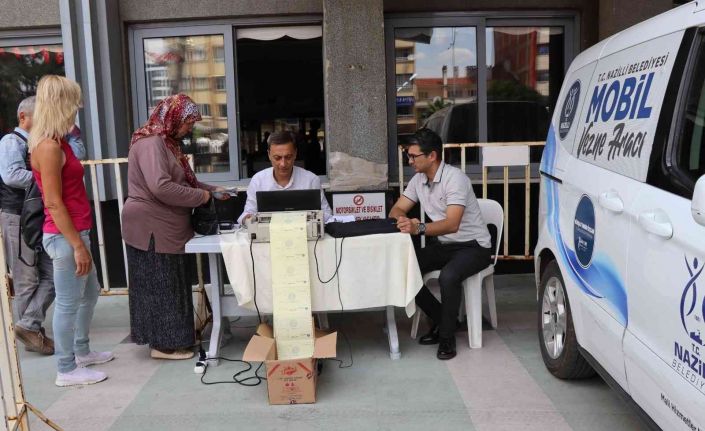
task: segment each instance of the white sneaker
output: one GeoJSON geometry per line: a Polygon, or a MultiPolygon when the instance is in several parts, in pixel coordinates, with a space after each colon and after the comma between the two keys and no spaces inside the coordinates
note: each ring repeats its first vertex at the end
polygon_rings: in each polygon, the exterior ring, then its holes
{"type": "Polygon", "coordinates": [[[115,357],[112,352],[96,352],[90,351],[87,355],[83,356],[75,355],[75,361],[78,367],[86,367],[91,365],[102,364],[110,361],[114,359],[115,357]]]}
{"type": "Polygon", "coordinates": [[[77,368],[67,373],[57,373],[55,384],[60,387],[95,384],[104,380],[108,377],[106,373],[99,371],[81,367],[77,367],[77,368]]]}

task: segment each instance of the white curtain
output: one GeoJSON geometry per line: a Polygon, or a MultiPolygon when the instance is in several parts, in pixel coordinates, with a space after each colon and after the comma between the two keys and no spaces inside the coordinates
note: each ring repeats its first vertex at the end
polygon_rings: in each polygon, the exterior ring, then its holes
{"type": "Polygon", "coordinates": [[[322,37],[322,26],[286,26],[284,27],[246,28],[237,30],[237,39],[271,40],[279,39],[285,36],[288,36],[295,39],[310,39],[322,37]]]}

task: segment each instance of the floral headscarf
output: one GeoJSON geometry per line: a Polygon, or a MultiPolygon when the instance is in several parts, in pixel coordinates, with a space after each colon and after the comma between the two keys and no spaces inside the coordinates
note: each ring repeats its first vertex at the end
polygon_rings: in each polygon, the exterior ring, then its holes
{"type": "Polygon", "coordinates": [[[146,124],[133,133],[130,143],[130,149],[140,139],[145,137],[157,135],[163,138],[167,146],[181,164],[185,174],[186,180],[191,187],[198,187],[198,182],[195,175],[188,162],[187,158],[182,152],[176,135],[183,124],[190,121],[200,121],[202,118],[195,103],[187,96],[183,94],[176,94],[163,100],[155,107],[146,124]]]}

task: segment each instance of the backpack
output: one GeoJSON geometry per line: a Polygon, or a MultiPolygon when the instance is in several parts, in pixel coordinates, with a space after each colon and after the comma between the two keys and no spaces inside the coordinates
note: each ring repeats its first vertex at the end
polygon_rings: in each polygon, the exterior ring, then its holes
{"type": "MultiPolygon", "coordinates": [[[[23,240],[28,247],[38,253],[43,252],[42,238],[43,240],[44,206],[42,196],[36,181],[32,181],[25,191],[25,197],[20,215],[19,232],[19,238],[23,240]]],[[[22,255],[22,246],[18,247],[18,258],[25,264],[29,266],[36,266],[37,262],[36,254],[33,263],[26,262],[22,255]]],[[[12,132],[16,135],[26,143],[26,139],[17,132],[12,132]]],[[[27,166],[28,170],[32,170],[28,159],[27,166]]]]}
{"type": "Polygon", "coordinates": [[[44,250],[42,244],[44,219],[45,219],[43,199],[37,183],[33,180],[26,190],[26,193],[20,217],[19,230],[19,236],[30,249],[34,250],[35,254],[35,258],[33,263],[26,262],[22,255],[22,246],[19,247],[18,258],[24,263],[29,266],[35,266],[37,263],[36,255],[44,250]]]}

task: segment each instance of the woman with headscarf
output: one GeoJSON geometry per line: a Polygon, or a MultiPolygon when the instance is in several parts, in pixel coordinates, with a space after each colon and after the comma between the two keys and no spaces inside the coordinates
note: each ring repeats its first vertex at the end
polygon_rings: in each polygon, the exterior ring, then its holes
{"type": "Polygon", "coordinates": [[[191,281],[183,246],[194,236],[190,221],[192,209],[209,201],[212,192],[220,189],[198,181],[180,147],[180,139],[190,133],[195,122],[202,120],[196,105],[187,95],[179,94],[166,98],[158,104],[144,126],[133,133],[128,158],[128,195],[122,215],[122,234],[126,244],[130,286],[129,302],[132,339],[138,344],[149,344],[151,357],[157,359],[190,359],[194,354],[192,349],[195,339],[191,281]]]}

